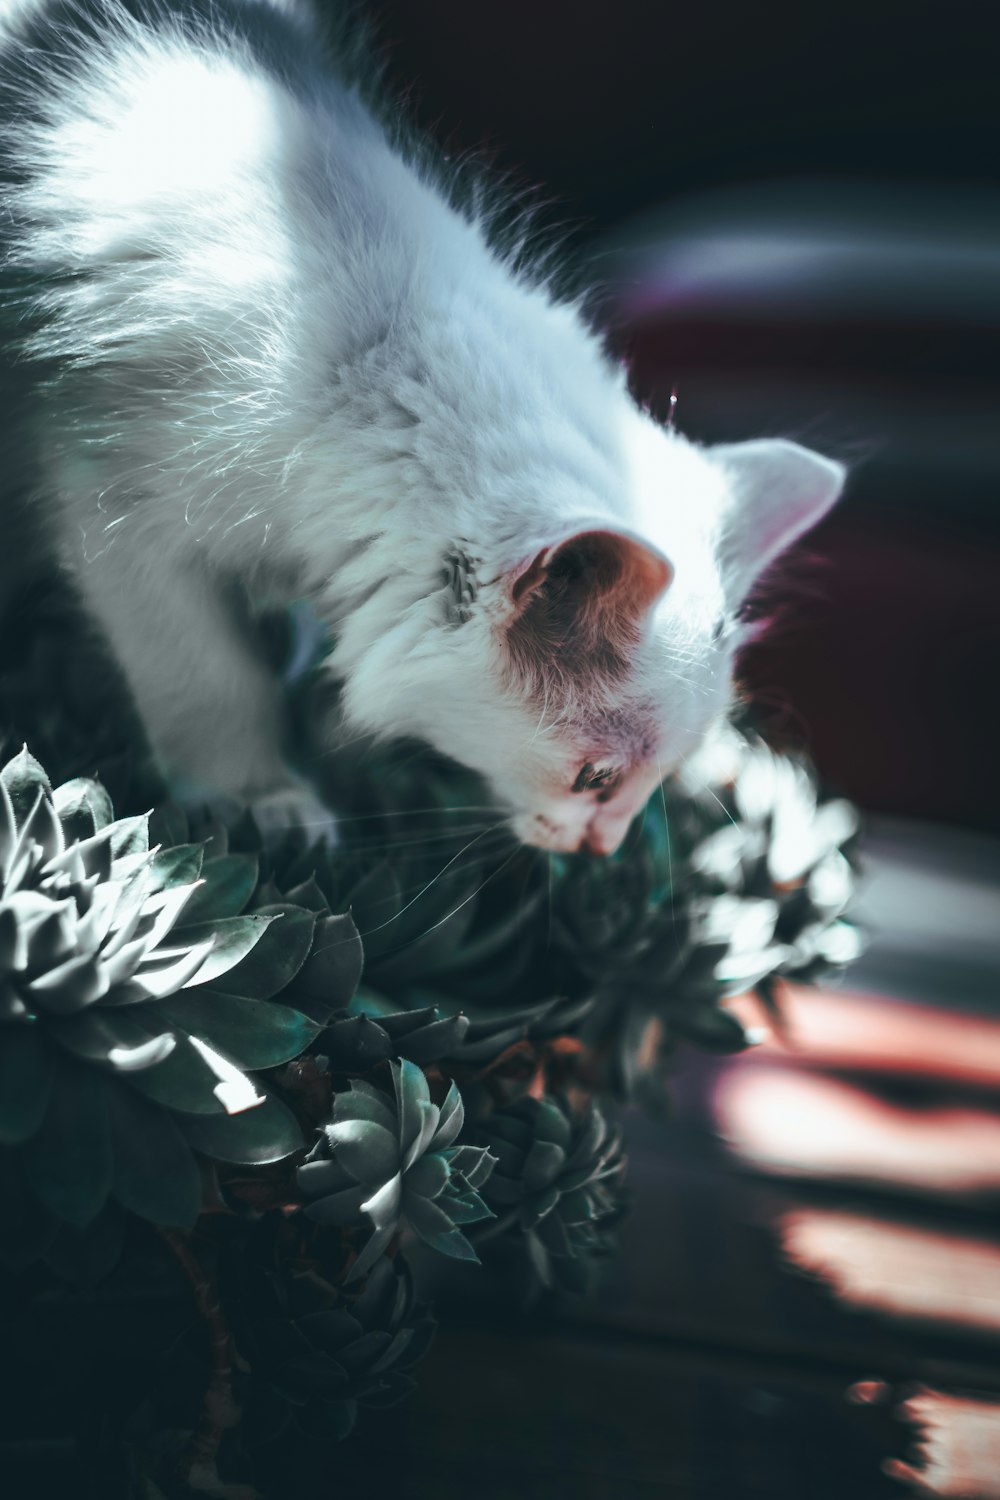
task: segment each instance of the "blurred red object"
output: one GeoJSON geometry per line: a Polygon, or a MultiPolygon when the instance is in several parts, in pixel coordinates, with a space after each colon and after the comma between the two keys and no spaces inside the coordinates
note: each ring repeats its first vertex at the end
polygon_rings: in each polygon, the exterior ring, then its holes
{"type": "Polygon", "coordinates": [[[808,1062],[811,1067],[902,1074],[915,1078],[946,1079],[951,1083],[987,1088],[1000,1088],[1000,1019],[915,1004],[841,990],[816,989],[786,983],[781,993],[785,1024],[780,1035],[776,1033],[761,1005],[750,995],[729,1003],[745,1024],[765,1033],[761,1044],[740,1066],[783,1057],[808,1062]]]}

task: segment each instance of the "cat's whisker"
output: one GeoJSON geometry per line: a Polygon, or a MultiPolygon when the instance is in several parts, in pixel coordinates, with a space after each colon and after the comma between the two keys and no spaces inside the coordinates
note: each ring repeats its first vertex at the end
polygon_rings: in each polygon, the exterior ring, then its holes
{"type": "Polygon", "coordinates": [[[471,901],[477,898],[485,887],[508,867],[519,851],[516,847],[501,864],[487,874],[477,887],[454,907],[437,921],[422,931],[407,943],[400,945],[396,952],[404,951],[409,946],[427,936],[448,922],[471,901]]]}
{"type": "Polygon", "coordinates": [[[374,840],[361,839],[345,847],[350,851],[369,854],[379,852],[389,852],[414,848],[427,848],[431,853],[433,844],[449,844],[458,836],[474,836],[502,830],[495,825],[477,827],[473,826],[432,835],[424,834],[416,838],[374,840]]]}
{"type": "Polygon", "coordinates": [[[428,881],[420,888],[416,895],[403,905],[393,917],[362,934],[362,938],[368,937],[390,925],[408,910],[447,873],[449,869],[488,833],[495,830],[487,829],[471,839],[428,881]]]}
{"type": "Polygon", "coordinates": [[[364,823],[379,820],[393,820],[410,817],[466,815],[475,813],[496,815],[498,819],[503,816],[493,803],[482,804],[461,804],[443,807],[439,806],[411,807],[341,816],[335,807],[331,807],[331,813],[336,819],[338,826],[346,826],[353,823],[364,823]]]}
{"type": "Polygon", "coordinates": [[[698,790],[706,794],[716,803],[727,819],[734,826],[738,826],[738,821],[734,816],[730,809],[728,809],[715,791],[708,783],[696,778],[695,783],[698,790]]]}
{"type": "Polygon", "coordinates": [[[663,771],[661,762],[657,756],[657,769],[659,776],[658,788],[662,805],[666,843],[671,918],[674,923],[675,940],[679,951],[680,945],[680,937],[676,930],[676,923],[675,898],[669,812],[666,800],[663,771]]]}

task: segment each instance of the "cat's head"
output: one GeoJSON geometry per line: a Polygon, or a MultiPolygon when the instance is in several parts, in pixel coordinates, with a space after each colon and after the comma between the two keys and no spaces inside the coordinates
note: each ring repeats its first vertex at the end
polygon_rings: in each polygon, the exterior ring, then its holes
{"type": "Polygon", "coordinates": [[[447,549],[432,593],[399,610],[380,639],[377,666],[369,660],[347,682],[348,713],[363,728],[418,737],[484,775],[520,840],[556,851],[613,852],[658,782],[695,748],[730,701],[733,659],[742,635],[737,614],[762,570],[830,508],[843,486],[842,467],[790,442],[774,439],[703,450],[644,421],[628,507],[568,507],[525,533],[486,543],[461,542],[447,549]]]}

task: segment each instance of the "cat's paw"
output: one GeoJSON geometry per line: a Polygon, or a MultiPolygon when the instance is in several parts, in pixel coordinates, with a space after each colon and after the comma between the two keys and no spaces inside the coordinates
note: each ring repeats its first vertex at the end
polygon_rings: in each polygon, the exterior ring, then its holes
{"type": "Polygon", "coordinates": [[[246,800],[212,791],[196,783],[176,782],[171,787],[171,798],[187,812],[194,831],[202,836],[216,824],[232,828],[246,811],[250,812],[265,845],[273,848],[289,835],[297,835],[307,846],[320,843],[329,850],[338,844],[337,817],[306,782],[288,780],[265,793],[251,796],[246,800]]]}
{"type": "Polygon", "coordinates": [[[338,844],[337,819],[333,811],[323,803],[312,788],[303,783],[288,783],[256,797],[250,802],[250,810],[266,844],[275,844],[288,833],[299,832],[310,846],[319,843],[330,849],[338,844]]]}

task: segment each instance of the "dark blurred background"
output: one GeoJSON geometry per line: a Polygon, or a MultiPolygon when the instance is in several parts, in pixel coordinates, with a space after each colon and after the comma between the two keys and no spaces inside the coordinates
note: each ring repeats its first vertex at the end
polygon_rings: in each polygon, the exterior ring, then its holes
{"type": "Polygon", "coordinates": [[[984,5],[923,6],[880,0],[792,6],[614,0],[367,0],[392,87],[449,154],[471,153],[538,199],[541,229],[564,235],[567,254],[599,288],[614,342],[633,368],[635,391],[661,413],[676,386],[680,427],[705,441],[784,433],[846,459],[854,469],[845,503],[783,568],[771,592],[780,608],[768,641],[747,659],[746,674],[771,732],[806,738],[824,775],[870,809],[1000,832],[1000,785],[994,771],[1000,678],[1000,360],[999,52],[984,5]]]}

